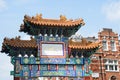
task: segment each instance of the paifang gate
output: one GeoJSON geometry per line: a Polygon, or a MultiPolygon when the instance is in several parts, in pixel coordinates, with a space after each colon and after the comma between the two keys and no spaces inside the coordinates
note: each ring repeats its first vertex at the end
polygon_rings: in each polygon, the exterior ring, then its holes
{"type": "Polygon", "coordinates": [[[11,57],[11,63],[13,64],[14,68],[14,70],[10,72],[12,73],[10,74],[14,76],[14,80],[74,80],[78,79],[80,80],[85,79],[89,79],[89,77],[92,73],[92,72],[89,68],[90,60],[90,56],[98,50],[100,46],[99,43],[100,42],[90,42],[88,41],[84,38],[79,35],[73,36],[80,28],[80,27],[84,25],[83,19],[73,20],[69,20],[64,16],[62,16],[61,14],[60,19],[46,19],[42,18],[42,14],[31,17],[26,15],[24,17],[23,24],[21,24],[20,29],[21,30],[18,31],[27,33],[29,35],[34,36],[30,38],[32,39],[30,40],[21,40],[19,36],[15,38],[10,39],[8,38],[4,38],[4,41],[2,47],[2,51],[0,52],[4,52],[7,54],[11,57]]]}

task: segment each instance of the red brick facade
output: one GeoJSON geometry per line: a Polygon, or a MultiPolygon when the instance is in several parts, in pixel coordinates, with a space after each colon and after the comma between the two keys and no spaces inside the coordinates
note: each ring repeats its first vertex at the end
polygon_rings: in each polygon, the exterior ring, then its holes
{"type": "Polygon", "coordinates": [[[98,41],[100,41],[102,46],[96,53],[97,54],[92,55],[91,59],[92,59],[90,67],[92,69],[93,73],[98,74],[100,75],[98,76],[92,75],[91,78],[92,76],[92,80],[120,80],[120,65],[119,67],[120,63],[120,46],[118,37],[119,37],[117,33],[113,32],[112,29],[108,29],[104,28],[103,31],[99,32],[98,35],[98,41]]]}

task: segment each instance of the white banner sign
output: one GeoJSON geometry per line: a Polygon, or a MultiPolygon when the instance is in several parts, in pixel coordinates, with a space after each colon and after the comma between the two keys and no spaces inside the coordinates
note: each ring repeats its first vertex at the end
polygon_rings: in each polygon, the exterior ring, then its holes
{"type": "Polygon", "coordinates": [[[64,51],[63,44],[53,44],[49,43],[51,44],[42,44],[42,55],[46,56],[44,55],[49,56],[47,55],[55,56],[53,55],[58,56],[63,56],[64,55],[64,51]]]}

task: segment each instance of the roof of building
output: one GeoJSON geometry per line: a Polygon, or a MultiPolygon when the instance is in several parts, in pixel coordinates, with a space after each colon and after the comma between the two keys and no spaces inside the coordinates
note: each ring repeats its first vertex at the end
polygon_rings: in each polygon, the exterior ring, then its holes
{"type": "Polygon", "coordinates": [[[118,38],[118,33],[114,32],[112,29],[108,28],[103,28],[103,30],[99,32],[98,33],[98,37],[109,38],[110,39],[114,38],[118,38]]]}
{"type": "Polygon", "coordinates": [[[42,18],[42,14],[38,15],[38,14],[34,17],[35,16],[31,17],[27,15],[24,16],[24,22],[28,22],[32,24],[37,25],[40,27],[40,25],[51,27],[51,26],[54,27],[72,27],[80,25],[84,25],[85,23],[84,24],[83,19],[79,18],[81,19],[73,20],[67,20],[67,18],[65,16],[61,15],[60,14],[60,19],[56,20],[58,19],[46,19],[42,18]]]}
{"type": "Polygon", "coordinates": [[[47,34],[48,35],[53,34],[54,36],[57,35],[62,36],[62,35],[66,37],[69,37],[77,32],[81,27],[82,26],[85,24],[83,20],[84,19],[79,18],[81,19],[73,20],[68,20],[65,16],[61,15],[60,18],[61,19],[48,19],[42,18],[42,17],[41,13],[40,15],[38,15],[31,17],[27,15],[24,16],[23,24],[21,24],[20,29],[19,31],[22,32],[24,32],[30,35],[37,35],[41,34],[43,35],[47,34]]]}
{"type": "Polygon", "coordinates": [[[103,31],[107,31],[112,32],[112,29],[110,28],[103,28],[103,31]]]}
{"type": "Polygon", "coordinates": [[[71,40],[73,39],[69,40],[69,47],[73,49],[92,49],[100,47],[100,43],[98,42],[92,42],[85,40],[87,39],[81,39],[83,40],[79,42],[75,42],[71,40]]]}
{"type": "Polygon", "coordinates": [[[2,47],[2,51],[6,45],[7,46],[8,46],[22,48],[37,48],[36,42],[35,39],[34,40],[31,36],[31,40],[20,40],[20,37],[15,37],[17,38],[7,39],[9,38],[4,38],[3,46],[2,47]]]}
{"type": "MultiPolygon", "coordinates": [[[[1,52],[3,52],[8,53],[6,52],[10,53],[8,51],[8,47],[12,49],[15,48],[19,48],[17,49],[21,48],[25,48],[23,49],[28,48],[32,49],[31,48],[33,49],[37,49],[37,44],[35,39],[33,38],[30,39],[32,40],[20,40],[20,37],[15,37],[17,38],[13,38],[11,39],[5,38],[3,43],[1,52]]],[[[75,42],[70,39],[68,43],[69,47],[69,48],[76,49],[93,49],[99,47],[100,45],[97,41],[96,43],[94,42],[87,42],[86,39],[82,39],[82,41],[80,42],[75,42]]]]}

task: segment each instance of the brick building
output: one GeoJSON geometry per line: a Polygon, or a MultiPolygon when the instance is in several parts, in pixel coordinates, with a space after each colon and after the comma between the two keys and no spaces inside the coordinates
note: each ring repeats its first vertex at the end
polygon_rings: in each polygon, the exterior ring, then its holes
{"type": "Polygon", "coordinates": [[[92,55],[91,58],[92,59],[90,67],[91,68],[93,72],[91,76],[92,80],[120,80],[120,44],[119,35],[116,33],[111,30],[113,29],[103,28],[103,30],[98,33],[98,39],[97,39],[94,37],[88,37],[87,40],[90,41],[100,41],[102,46],[101,47],[96,53],[97,54],[92,55]]]}

